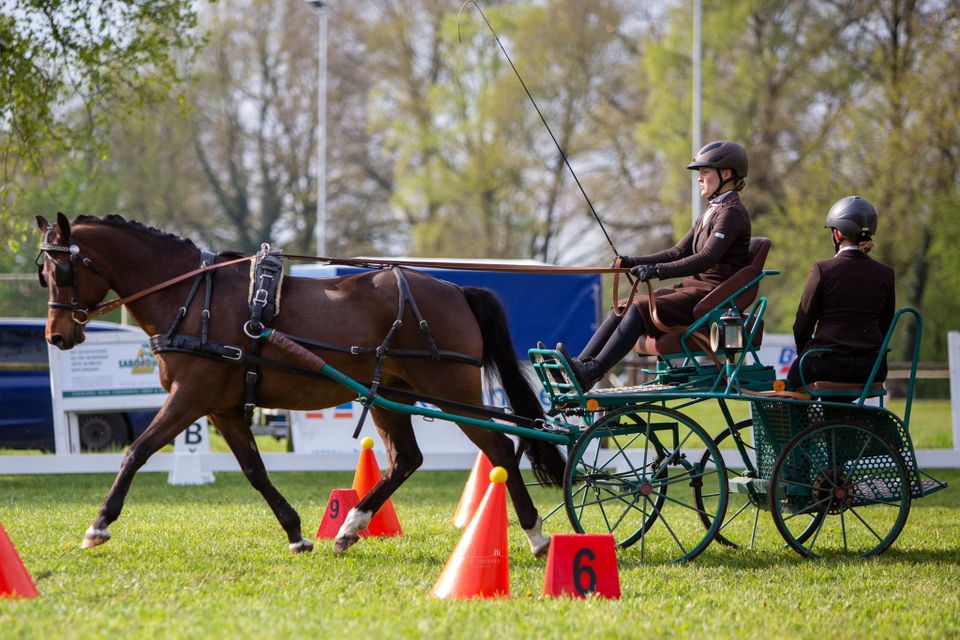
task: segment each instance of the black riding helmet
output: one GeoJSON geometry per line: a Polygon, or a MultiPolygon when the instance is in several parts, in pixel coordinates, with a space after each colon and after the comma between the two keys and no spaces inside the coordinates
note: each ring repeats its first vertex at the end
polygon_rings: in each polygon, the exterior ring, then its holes
{"type": "Polygon", "coordinates": [[[844,237],[857,240],[868,240],[876,233],[878,222],[878,213],[873,205],[859,196],[847,196],[837,201],[830,209],[826,217],[825,228],[837,229],[844,237]]]}
{"type": "Polygon", "coordinates": [[[714,168],[717,172],[720,182],[716,191],[707,198],[713,198],[726,183],[731,182],[739,183],[736,188],[742,188],[742,181],[747,177],[748,169],[747,153],[742,146],[734,142],[724,141],[715,141],[709,143],[700,149],[691,163],[687,165],[687,169],[692,170],[703,168],[714,168]],[[724,179],[720,172],[723,169],[731,169],[734,175],[728,179],[724,179]]]}

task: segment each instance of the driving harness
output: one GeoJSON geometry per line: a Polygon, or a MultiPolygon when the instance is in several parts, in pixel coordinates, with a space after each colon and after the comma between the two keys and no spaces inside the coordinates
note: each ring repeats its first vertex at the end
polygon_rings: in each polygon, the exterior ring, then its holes
{"type": "Polygon", "coordinates": [[[379,346],[369,347],[354,345],[347,347],[285,334],[268,326],[279,313],[283,276],[282,254],[271,250],[265,242],[251,263],[249,295],[250,318],[243,326],[243,332],[251,341],[248,347],[209,340],[210,305],[212,293],[213,271],[205,268],[215,264],[218,256],[205,251],[201,253],[201,272],[195,278],[188,296],[167,331],[149,338],[152,353],[180,352],[247,365],[244,376],[244,397],[242,409],[246,417],[251,417],[255,405],[261,365],[303,375],[316,375],[315,371],[264,358],[259,354],[266,339],[298,360],[302,357],[289,343],[310,349],[333,351],[361,356],[375,355],[376,359],[373,376],[367,392],[359,398],[363,408],[353,438],[358,436],[373,403],[381,389],[382,371],[386,356],[456,361],[480,367],[483,361],[472,356],[438,348],[427,323],[420,311],[402,268],[395,265],[388,267],[396,279],[399,295],[396,318],[379,346]],[[389,347],[403,325],[403,317],[408,306],[427,345],[427,350],[397,349],[389,347]],[[202,281],[205,289],[199,337],[180,334],[176,331],[198,293],[202,281]]]}

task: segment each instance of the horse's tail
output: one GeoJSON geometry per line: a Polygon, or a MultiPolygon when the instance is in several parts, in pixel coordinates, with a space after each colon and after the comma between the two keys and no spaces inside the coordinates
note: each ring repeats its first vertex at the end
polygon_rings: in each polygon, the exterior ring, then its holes
{"type": "MultiPolygon", "coordinates": [[[[497,373],[501,381],[512,409],[518,415],[533,419],[544,418],[543,409],[533,388],[519,366],[502,305],[492,291],[474,287],[464,287],[463,291],[469,305],[479,324],[483,341],[483,363],[488,373],[497,373]]],[[[566,463],[558,446],[538,439],[520,438],[535,475],[541,483],[562,486],[566,463]]]]}

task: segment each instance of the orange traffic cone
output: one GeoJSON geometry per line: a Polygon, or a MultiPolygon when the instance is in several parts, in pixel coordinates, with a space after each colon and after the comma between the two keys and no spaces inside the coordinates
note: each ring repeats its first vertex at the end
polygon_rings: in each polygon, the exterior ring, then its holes
{"type": "Polygon", "coordinates": [[[39,594],[30,576],[17,553],[11,541],[0,524],[0,597],[27,598],[36,598],[39,594]]]}
{"type": "MultiPolygon", "coordinates": [[[[373,451],[374,442],[372,438],[366,437],[361,442],[362,449],[353,481],[353,488],[361,500],[381,480],[382,476],[373,451]]],[[[399,536],[403,535],[400,523],[391,501],[388,499],[373,517],[366,528],[370,536],[399,536]]]]}
{"type": "Polygon", "coordinates": [[[508,474],[502,467],[495,467],[489,475],[491,483],[478,510],[469,523],[444,568],[432,592],[435,597],[445,599],[456,599],[510,597],[507,531],[507,521],[505,482],[508,474]]]}
{"type": "Polygon", "coordinates": [[[454,516],[454,526],[459,529],[467,525],[478,508],[489,486],[489,477],[492,470],[492,464],[482,451],[479,451],[469,477],[465,486],[454,516]]]}

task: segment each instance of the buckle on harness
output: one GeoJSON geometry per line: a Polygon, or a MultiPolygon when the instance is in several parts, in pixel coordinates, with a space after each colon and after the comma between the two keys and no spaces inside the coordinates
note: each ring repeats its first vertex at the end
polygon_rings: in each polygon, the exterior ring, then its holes
{"type": "Polygon", "coordinates": [[[267,298],[268,294],[267,289],[261,288],[256,291],[253,301],[254,303],[266,305],[269,298],[267,298]]]}
{"type": "Polygon", "coordinates": [[[232,354],[222,353],[221,356],[225,359],[233,361],[241,361],[244,356],[244,352],[242,348],[237,346],[229,345],[223,345],[223,350],[232,352],[232,354]]]}

